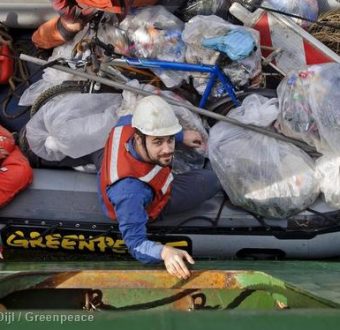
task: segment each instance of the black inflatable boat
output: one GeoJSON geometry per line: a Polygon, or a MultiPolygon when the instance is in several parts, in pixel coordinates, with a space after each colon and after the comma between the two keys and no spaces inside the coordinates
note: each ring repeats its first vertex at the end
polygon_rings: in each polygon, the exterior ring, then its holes
{"type": "MultiPolygon", "coordinates": [[[[197,258],[278,258],[301,259],[333,258],[340,256],[340,212],[329,208],[320,199],[310,209],[288,219],[283,220],[260,218],[231,205],[222,192],[192,211],[161,219],[149,225],[150,239],[188,250],[197,258]]],[[[92,253],[104,253],[119,256],[128,256],[128,252],[119,232],[117,224],[103,215],[97,195],[96,176],[69,170],[36,169],[33,184],[25,191],[20,194],[8,205],[0,210],[1,237],[5,248],[32,249],[92,253]]]]}

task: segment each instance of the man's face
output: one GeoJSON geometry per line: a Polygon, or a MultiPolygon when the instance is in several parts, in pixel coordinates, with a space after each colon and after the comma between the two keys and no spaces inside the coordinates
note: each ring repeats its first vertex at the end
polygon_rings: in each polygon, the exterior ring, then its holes
{"type": "Polygon", "coordinates": [[[150,160],[155,163],[163,167],[168,166],[171,164],[173,158],[175,147],[175,137],[173,136],[158,137],[154,136],[146,136],[146,144],[150,160]]]}

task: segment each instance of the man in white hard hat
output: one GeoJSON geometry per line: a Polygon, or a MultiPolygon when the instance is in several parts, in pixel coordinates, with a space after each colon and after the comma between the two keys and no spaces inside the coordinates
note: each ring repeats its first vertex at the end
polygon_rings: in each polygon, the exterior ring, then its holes
{"type": "Polygon", "coordinates": [[[205,200],[213,197],[220,188],[219,181],[213,172],[205,169],[195,170],[172,177],[171,166],[175,148],[175,140],[181,142],[190,147],[202,147],[203,141],[201,136],[197,131],[183,130],[171,106],[159,96],[148,96],[139,101],[132,117],[128,116],[122,117],[110,134],[106,144],[100,174],[100,192],[106,214],[111,218],[118,221],[123,238],[132,256],[143,263],[151,263],[163,261],[168,272],[173,275],[183,279],[187,278],[191,275],[186,263],[194,264],[194,260],[186,251],[163,245],[147,239],[146,225],[148,220],[154,220],[161,214],[168,214],[182,212],[198,206],[205,200]]]}

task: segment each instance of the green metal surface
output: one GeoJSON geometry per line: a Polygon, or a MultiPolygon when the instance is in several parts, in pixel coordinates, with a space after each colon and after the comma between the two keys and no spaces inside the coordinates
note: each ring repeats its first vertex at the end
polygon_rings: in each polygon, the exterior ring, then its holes
{"type": "Polygon", "coordinates": [[[28,309],[109,310],[113,311],[130,310],[180,310],[184,311],[201,310],[219,310],[238,309],[259,310],[263,309],[310,308],[320,309],[327,308],[340,308],[339,304],[312,294],[265,273],[256,271],[214,270],[194,270],[189,280],[179,280],[162,270],[89,270],[55,271],[49,271],[3,272],[0,281],[0,302],[7,310],[28,309]]]}
{"type": "MultiPolygon", "coordinates": [[[[202,261],[196,262],[193,269],[198,270],[202,269],[209,270],[215,269],[226,270],[255,270],[264,272],[276,278],[291,284],[299,288],[310,292],[318,296],[340,303],[340,261],[237,261],[225,260],[227,261],[202,261]]],[[[92,262],[42,262],[38,263],[24,262],[0,262],[0,277],[6,275],[15,273],[19,271],[58,271],[62,270],[67,271],[73,270],[96,269],[130,269],[134,270],[143,269],[163,269],[163,266],[151,267],[143,266],[137,262],[92,262]]]]}
{"type": "MultiPolygon", "coordinates": [[[[87,318],[92,315],[93,319],[82,322],[68,321],[61,323],[60,319],[53,321],[43,321],[48,317],[58,313],[65,316],[73,314],[79,317],[83,312],[66,311],[61,309],[45,310],[35,309],[32,313],[39,319],[34,321],[25,320],[25,313],[30,312],[26,309],[21,310],[21,320],[18,321],[18,312],[15,313],[14,321],[9,325],[0,319],[0,329],[64,329],[117,329],[187,329],[204,329],[212,327],[214,329],[249,329],[253,330],[262,329],[288,330],[299,329],[338,329],[340,322],[340,311],[336,309],[326,309],[319,306],[308,309],[302,308],[277,310],[277,301],[283,306],[295,298],[281,292],[282,286],[292,285],[298,301],[293,304],[303,303],[298,293],[309,291],[304,297],[308,297],[312,294],[335,303],[340,303],[340,263],[336,261],[229,261],[205,261],[197,262],[193,269],[198,270],[202,269],[237,270],[254,270],[264,272],[272,276],[264,276],[258,272],[252,277],[243,277],[241,272],[238,278],[238,283],[247,291],[254,289],[257,285],[266,285],[276,289],[271,291],[256,290],[241,303],[238,309],[228,309],[220,311],[214,309],[202,311],[184,312],[176,312],[161,308],[147,311],[114,311],[89,312],[83,313],[87,318]],[[255,311],[247,308],[247,304],[258,307],[255,311]]],[[[39,263],[23,262],[17,263],[8,262],[0,264],[0,280],[24,271],[29,273],[33,271],[42,272],[39,282],[45,280],[47,273],[65,271],[79,271],[91,268],[98,270],[117,269],[121,270],[128,269],[140,270],[163,269],[162,266],[156,267],[144,267],[136,262],[69,262],[57,263],[51,262],[39,263]]],[[[114,296],[116,307],[123,307],[121,302],[124,297],[124,290],[119,292],[114,289],[110,289],[103,295],[109,299],[103,301],[106,305],[114,296]]],[[[241,292],[220,292],[215,301],[208,298],[212,307],[221,303],[219,299],[232,301],[241,292]]],[[[150,292],[143,292],[137,290],[135,293],[137,301],[141,297],[149,296],[150,292]]],[[[165,291],[161,293],[153,292],[153,298],[161,298],[165,291]]],[[[37,281],[37,277],[31,279],[31,283],[26,283],[28,287],[37,281]]],[[[17,287],[24,284],[16,282],[12,285],[17,287]]],[[[208,295],[208,288],[204,291],[208,295]]]]}

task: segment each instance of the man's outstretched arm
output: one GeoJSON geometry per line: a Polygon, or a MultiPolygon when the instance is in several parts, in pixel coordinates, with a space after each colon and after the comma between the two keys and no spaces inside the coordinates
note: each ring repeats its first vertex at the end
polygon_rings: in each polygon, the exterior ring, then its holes
{"type": "Polygon", "coordinates": [[[195,263],[188,253],[182,250],[162,245],[162,244],[148,240],[147,237],[146,225],[148,220],[148,216],[144,208],[151,202],[153,195],[151,188],[144,183],[136,179],[131,178],[127,178],[115,183],[113,187],[108,188],[107,193],[112,203],[114,204],[120,231],[131,255],[136,259],[143,263],[157,263],[163,260],[168,272],[176,277],[185,279],[189,277],[190,273],[185,263],[185,260],[191,263],[195,263]]]}

